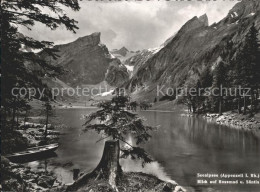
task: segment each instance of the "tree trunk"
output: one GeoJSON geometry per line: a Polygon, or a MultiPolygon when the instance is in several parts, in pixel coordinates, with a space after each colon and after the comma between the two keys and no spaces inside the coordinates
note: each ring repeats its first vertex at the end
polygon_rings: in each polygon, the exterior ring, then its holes
{"type": "Polygon", "coordinates": [[[117,141],[112,140],[110,141],[106,141],[104,149],[103,155],[99,164],[96,169],[97,171],[102,170],[105,177],[106,178],[108,178],[109,182],[109,184],[113,187],[111,188],[116,188],[116,184],[118,180],[118,176],[121,171],[121,167],[119,164],[119,158],[120,150],[119,143],[118,139],[117,141]]]}
{"type": "Polygon", "coordinates": [[[192,112],[195,113],[196,113],[196,107],[194,103],[192,105],[192,112]]]}
{"type": "Polygon", "coordinates": [[[119,163],[119,158],[120,150],[119,141],[111,140],[105,142],[105,144],[103,154],[101,159],[98,165],[92,172],[85,174],[82,176],[70,186],[67,189],[67,191],[81,191],[87,184],[90,179],[98,180],[102,179],[108,182],[112,188],[116,191],[118,191],[116,186],[122,171],[121,167],[119,163]]]}
{"type": "Polygon", "coordinates": [[[192,107],[190,102],[188,100],[187,105],[188,109],[188,113],[191,113],[192,111],[192,107]]]}
{"type": "Polygon", "coordinates": [[[27,116],[27,110],[26,108],[24,119],[24,127],[25,125],[25,124],[27,116]]]}
{"type": "Polygon", "coordinates": [[[6,120],[7,114],[6,107],[4,107],[3,110],[2,117],[1,115],[2,128],[6,128],[6,120]]]}
{"type": "Polygon", "coordinates": [[[46,125],[44,126],[46,126],[44,135],[45,139],[46,144],[47,142],[47,135],[48,125],[48,121],[49,115],[48,106],[46,109],[46,125]]]}
{"type": "Polygon", "coordinates": [[[18,129],[19,125],[19,113],[17,113],[16,122],[16,129],[18,129]]]}
{"type": "Polygon", "coordinates": [[[13,106],[12,119],[12,130],[14,130],[15,124],[15,120],[16,108],[17,107],[13,106]]]}
{"type": "Polygon", "coordinates": [[[222,115],[222,99],[220,97],[219,102],[219,115],[222,115]]]}
{"type": "Polygon", "coordinates": [[[254,96],[252,88],[251,90],[251,98],[250,102],[251,102],[250,114],[252,115],[254,111],[254,107],[255,109],[254,104],[254,96]]]}
{"type": "Polygon", "coordinates": [[[240,101],[240,97],[238,97],[238,103],[237,101],[238,107],[238,114],[241,114],[241,110],[240,101]]]}
{"type": "Polygon", "coordinates": [[[255,100],[256,98],[255,105],[255,111],[258,112],[258,104],[259,92],[258,93],[259,89],[257,87],[256,92],[256,96],[255,100]]]}
{"type": "Polygon", "coordinates": [[[243,98],[243,104],[244,102],[243,106],[244,105],[243,113],[245,116],[246,112],[246,97],[244,93],[243,98]]]}

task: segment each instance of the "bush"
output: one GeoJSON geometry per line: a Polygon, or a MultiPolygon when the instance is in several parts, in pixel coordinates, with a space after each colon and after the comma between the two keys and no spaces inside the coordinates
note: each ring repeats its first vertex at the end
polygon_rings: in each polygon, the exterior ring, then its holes
{"type": "Polygon", "coordinates": [[[5,147],[2,147],[2,154],[7,154],[23,150],[27,148],[29,143],[27,139],[28,138],[23,137],[21,133],[16,131],[11,131],[13,132],[3,134],[2,142],[1,145],[5,147]]]}

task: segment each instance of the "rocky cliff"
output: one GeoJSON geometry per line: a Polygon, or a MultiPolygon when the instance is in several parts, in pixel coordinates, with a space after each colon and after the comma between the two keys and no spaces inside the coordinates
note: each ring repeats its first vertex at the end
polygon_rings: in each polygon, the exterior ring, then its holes
{"type": "Polygon", "coordinates": [[[195,16],[185,24],[181,28],[163,47],[159,48],[155,51],[149,50],[144,51],[126,61],[127,63],[135,66],[133,75],[130,81],[126,85],[132,93],[136,86],[140,88],[138,92],[134,92],[133,95],[140,99],[144,97],[154,99],[156,92],[156,85],[159,85],[167,87],[179,87],[185,85],[188,81],[192,81],[196,80],[205,66],[213,66],[219,57],[221,52],[228,41],[232,41],[234,45],[232,49],[237,50],[242,40],[254,22],[257,29],[259,30],[260,26],[260,4],[259,0],[243,0],[234,6],[223,20],[210,26],[208,24],[208,19],[206,15],[199,17],[195,16]],[[145,86],[145,90],[141,88],[145,86]]]}
{"type": "Polygon", "coordinates": [[[111,86],[120,87],[124,84],[129,80],[129,74],[126,67],[121,63],[119,59],[116,59],[111,62],[110,63],[106,74],[105,79],[111,86]]]}
{"type": "Polygon", "coordinates": [[[58,65],[64,69],[65,73],[57,77],[62,81],[68,85],[73,87],[85,85],[93,85],[97,84],[101,82],[106,78],[108,83],[112,85],[116,85],[118,84],[117,80],[121,82],[125,82],[125,79],[120,78],[129,78],[125,73],[126,68],[124,66],[116,67],[112,67],[117,59],[112,56],[105,45],[101,43],[100,36],[102,35],[99,33],[94,33],[84,37],[79,38],[75,41],[67,44],[57,45],[54,48],[58,50],[58,55],[59,57],[55,60],[49,57],[46,57],[44,53],[42,53],[42,56],[53,65],[57,66],[58,65]],[[113,77],[113,74],[119,76],[117,77],[113,77]],[[110,74],[111,70],[113,72],[110,74]]]}
{"type": "Polygon", "coordinates": [[[85,84],[96,84],[104,80],[105,74],[109,65],[112,59],[106,46],[100,43],[100,33],[94,33],[88,36],[82,37],[73,42],[66,44],[53,47],[58,50],[58,54],[59,56],[57,60],[50,59],[50,62],[54,65],[58,65],[62,66],[65,70],[65,74],[61,75],[59,78],[67,84],[73,86],[85,84]]]}

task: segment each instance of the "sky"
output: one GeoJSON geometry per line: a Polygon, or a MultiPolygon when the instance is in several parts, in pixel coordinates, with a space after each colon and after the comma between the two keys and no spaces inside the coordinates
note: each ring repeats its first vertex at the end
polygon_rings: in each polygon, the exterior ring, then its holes
{"type": "Polygon", "coordinates": [[[209,19],[209,24],[219,21],[227,15],[229,10],[239,1],[224,0],[214,1],[193,1],[189,2],[185,1],[131,1],[111,2],[89,1],[84,0],[80,2],[81,9],[76,12],[66,8],[65,11],[68,16],[78,21],[78,25],[79,29],[76,34],[66,30],[64,25],[53,31],[38,23],[29,31],[23,28],[19,30],[23,33],[37,39],[51,41],[57,44],[62,44],[74,41],[78,38],[88,35],[95,32],[101,32],[101,42],[105,44],[110,50],[114,49],[118,49],[124,46],[130,50],[134,51],[139,50],[158,47],[167,39],[177,32],[187,21],[195,16],[200,16],[206,13],[209,19]]]}

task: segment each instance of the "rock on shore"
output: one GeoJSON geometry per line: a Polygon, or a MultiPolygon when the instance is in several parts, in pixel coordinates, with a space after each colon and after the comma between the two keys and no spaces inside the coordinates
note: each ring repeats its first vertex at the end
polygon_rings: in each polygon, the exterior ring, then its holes
{"type": "MultiPolygon", "coordinates": [[[[21,133],[23,137],[28,139],[29,145],[31,147],[37,146],[40,145],[41,141],[44,140],[44,132],[46,128],[46,125],[45,125],[38,123],[25,122],[20,126],[19,127],[17,131],[21,133]]],[[[49,124],[48,123],[47,132],[47,142],[49,143],[53,143],[57,142],[59,138],[60,133],[61,132],[53,130],[56,128],[53,125],[49,124]]]]}
{"type": "Polygon", "coordinates": [[[51,172],[47,172],[43,170],[33,171],[28,167],[26,167],[20,164],[11,163],[8,159],[7,159],[3,157],[1,159],[1,170],[2,190],[5,191],[29,191],[27,192],[34,191],[47,191],[50,189],[54,186],[60,185],[62,184],[58,182],[55,177],[51,172]]]}
{"type": "Polygon", "coordinates": [[[251,130],[252,131],[258,135],[260,136],[259,131],[260,133],[260,122],[257,115],[256,115],[253,117],[251,117],[240,114],[230,112],[226,112],[221,115],[214,113],[208,113],[203,117],[210,121],[214,121],[219,124],[228,126],[239,129],[251,130]]]}

